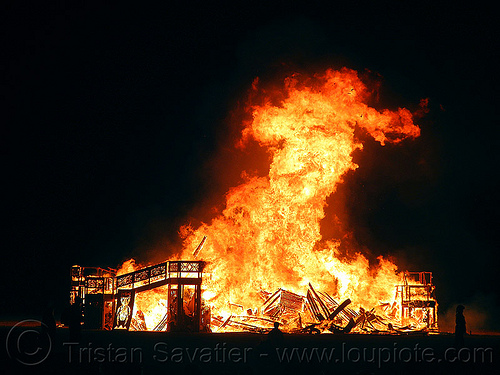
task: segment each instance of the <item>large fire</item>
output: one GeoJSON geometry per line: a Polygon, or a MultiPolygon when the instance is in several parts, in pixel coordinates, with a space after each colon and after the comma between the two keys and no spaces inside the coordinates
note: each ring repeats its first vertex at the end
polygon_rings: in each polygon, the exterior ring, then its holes
{"type": "MultiPolygon", "coordinates": [[[[377,266],[370,266],[368,259],[358,252],[346,260],[339,256],[340,239],[323,239],[320,230],[320,224],[325,215],[326,201],[336,190],[346,173],[359,167],[353,162],[353,152],[363,148],[361,140],[356,135],[360,131],[368,134],[381,144],[400,142],[405,139],[419,137],[420,129],[413,121],[414,115],[406,108],[377,110],[367,104],[372,94],[355,71],[344,68],[340,70],[332,70],[310,77],[294,75],[286,79],[278,94],[268,92],[263,104],[251,106],[252,120],[244,125],[240,141],[243,146],[253,139],[266,150],[271,160],[268,175],[264,177],[243,174],[245,182],[228,191],[225,208],[219,216],[197,228],[185,226],[179,231],[184,238],[184,250],[179,259],[194,259],[193,251],[205,235],[208,239],[197,257],[207,262],[203,284],[203,299],[212,309],[212,315],[224,319],[232,314],[234,305],[240,305],[243,312],[260,307],[263,303],[263,292],[266,296],[280,288],[304,297],[310,283],[317,290],[326,292],[338,301],[350,299],[352,308],[370,309],[397,300],[395,284],[401,284],[401,275],[392,261],[379,256],[377,266]],[[283,99],[275,103],[277,96],[283,99]]],[[[143,311],[152,311],[143,298],[136,299],[143,311]]],[[[256,83],[253,91],[260,93],[256,83]]]]}

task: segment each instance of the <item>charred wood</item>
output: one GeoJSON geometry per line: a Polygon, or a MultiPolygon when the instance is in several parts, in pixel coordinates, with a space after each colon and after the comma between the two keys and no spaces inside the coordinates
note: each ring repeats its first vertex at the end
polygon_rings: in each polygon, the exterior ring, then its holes
{"type": "Polygon", "coordinates": [[[350,299],[347,299],[341,304],[330,314],[329,319],[331,320],[333,319],[352,302],[351,301],[350,299]]]}

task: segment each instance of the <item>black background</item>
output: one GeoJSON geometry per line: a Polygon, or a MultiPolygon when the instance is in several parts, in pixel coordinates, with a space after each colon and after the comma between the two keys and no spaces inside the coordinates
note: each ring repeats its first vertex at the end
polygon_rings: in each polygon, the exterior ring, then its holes
{"type": "MultiPolygon", "coordinates": [[[[421,98],[429,98],[430,113],[418,122],[423,134],[417,141],[383,148],[371,141],[355,157],[361,168],[349,176],[337,195],[346,199],[338,214],[353,232],[352,239],[364,251],[394,256],[402,269],[434,270],[438,299],[444,312],[456,303],[477,304],[486,310],[498,307],[498,172],[498,41],[493,9],[476,5],[363,3],[298,3],[170,4],[158,9],[136,4],[113,7],[86,3],[29,4],[16,1],[4,6],[6,21],[2,27],[3,112],[4,230],[2,252],[1,314],[38,314],[45,294],[54,299],[59,310],[67,301],[70,265],[114,267],[132,256],[143,262],[164,260],[178,246],[177,229],[207,201],[222,203],[225,190],[239,182],[238,177],[251,155],[241,156],[241,165],[227,162],[239,158],[230,147],[238,131],[230,121],[232,111],[242,103],[254,77],[270,78],[294,69],[312,73],[328,67],[366,69],[381,75],[380,107],[416,106],[421,98]]],[[[336,235],[325,223],[323,235],[336,235]]]]}

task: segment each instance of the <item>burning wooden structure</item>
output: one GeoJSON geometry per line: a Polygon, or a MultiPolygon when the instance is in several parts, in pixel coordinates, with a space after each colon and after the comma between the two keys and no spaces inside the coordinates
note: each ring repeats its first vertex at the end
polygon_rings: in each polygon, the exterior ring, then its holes
{"type": "Polygon", "coordinates": [[[196,332],[204,329],[208,325],[206,314],[202,317],[202,306],[201,291],[202,275],[205,265],[204,261],[168,261],[144,268],[125,274],[116,276],[116,270],[87,267],[73,266],[71,270],[71,283],[70,300],[73,304],[77,296],[83,299],[84,305],[84,318],[86,327],[96,329],[122,329],[151,330],[161,331],[166,330],[183,330],[196,332]],[[135,309],[134,300],[136,295],[167,285],[167,304],[162,318],[155,327],[147,327],[145,323],[144,312],[135,309]]]}
{"type": "Polygon", "coordinates": [[[105,269],[97,267],[83,267],[76,265],[71,267],[70,304],[74,304],[77,297],[81,298],[84,302],[85,327],[93,329],[101,329],[110,328],[112,324],[112,319],[115,303],[115,296],[116,286],[115,282],[116,270],[111,268],[105,269]]]}
{"type": "Polygon", "coordinates": [[[405,272],[403,278],[403,283],[396,286],[396,298],[401,306],[400,319],[403,323],[410,322],[415,319],[420,320],[425,323],[427,327],[432,327],[437,326],[437,305],[434,296],[435,287],[432,283],[432,272],[405,272]]]}

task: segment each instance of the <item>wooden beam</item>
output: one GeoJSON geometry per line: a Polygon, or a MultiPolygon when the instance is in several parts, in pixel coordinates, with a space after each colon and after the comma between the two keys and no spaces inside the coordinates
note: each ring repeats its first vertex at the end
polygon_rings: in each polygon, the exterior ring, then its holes
{"type": "Polygon", "coordinates": [[[306,298],[312,314],[314,318],[319,319],[317,320],[322,321],[326,318],[321,314],[321,312],[318,307],[310,290],[309,291],[308,289],[306,298]]]}
{"type": "Polygon", "coordinates": [[[202,240],[193,253],[193,257],[196,258],[199,253],[202,249],[206,241],[207,237],[206,235],[205,235],[202,240]]]}
{"type": "Polygon", "coordinates": [[[351,329],[355,327],[356,323],[353,318],[350,318],[350,319],[347,325],[344,327],[343,332],[344,333],[350,333],[351,329]]]}
{"type": "Polygon", "coordinates": [[[311,284],[312,283],[309,283],[309,287],[315,297],[318,301],[319,306],[321,309],[325,317],[327,317],[331,314],[330,313],[328,309],[324,303],[318,295],[311,284]]]}
{"type": "Polygon", "coordinates": [[[352,302],[351,301],[350,299],[347,299],[339,305],[330,315],[328,318],[331,320],[333,319],[352,302]]]}
{"type": "Polygon", "coordinates": [[[281,289],[279,289],[275,292],[269,297],[267,299],[262,306],[261,309],[262,312],[266,310],[269,306],[270,305],[275,302],[275,301],[279,296],[281,289]]]}

